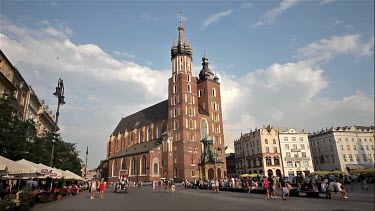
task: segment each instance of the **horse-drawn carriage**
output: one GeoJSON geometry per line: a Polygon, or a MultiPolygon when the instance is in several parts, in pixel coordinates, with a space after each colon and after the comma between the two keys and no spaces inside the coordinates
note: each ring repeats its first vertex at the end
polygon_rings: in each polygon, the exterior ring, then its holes
{"type": "Polygon", "coordinates": [[[115,186],[115,192],[123,192],[127,193],[129,189],[129,181],[126,179],[118,179],[115,183],[114,188],[115,186]]]}
{"type": "Polygon", "coordinates": [[[123,192],[127,193],[129,190],[129,185],[130,183],[127,177],[127,170],[120,170],[119,174],[120,176],[116,182],[114,184],[115,192],[123,192]]]}

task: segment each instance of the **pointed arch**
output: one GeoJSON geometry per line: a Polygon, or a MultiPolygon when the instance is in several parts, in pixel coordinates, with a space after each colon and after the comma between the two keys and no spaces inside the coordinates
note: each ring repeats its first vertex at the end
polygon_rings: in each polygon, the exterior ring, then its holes
{"type": "Polygon", "coordinates": [[[147,159],[145,155],[143,155],[141,159],[140,168],[141,172],[140,170],[141,175],[146,175],[147,171],[146,173],[147,165],[147,159]]]}
{"type": "Polygon", "coordinates": [[[126,159],[124,158],[122,158],[121,163],[121,170],[126,170],[126,159]]]}
{"type": "Polygon", "coordinates": [[[117,161],[115,158],[112,164],[112,177],[118,176],[118,171],[119,173],[117,166],[117,161]]]}
{"type": "Polygon", "coordinates": [[[202,118],[201,121],[200,125],[201,139],[204,139],[209,133],[208,127],[208,123],[206,119],[204,118],[202,118]]]}
{"type": "Polygon", "coordinates": [[[130,163],[130,175],[136,175],[136,168],[135,157],[132,157],[130,163]]]}

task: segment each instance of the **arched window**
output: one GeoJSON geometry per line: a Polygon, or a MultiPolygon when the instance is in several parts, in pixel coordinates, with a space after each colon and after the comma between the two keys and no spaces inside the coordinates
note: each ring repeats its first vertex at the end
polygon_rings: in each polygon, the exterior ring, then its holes
{"type": "Polygon", "coordinates": [[[188,82],[190,82],[191,78],[190,80],[190,74],[188,74],[187,77],[188,82]]]}
{"type": "Polygon", "coordinates": [[[189,116],[193,116],[192,107],[189,107],[189,116]]]}
{"type": "Polygon", "coordinates": [[[134,142],[134,134],[132,131],[129,136],[129,142],[130,144],[133,140],[134,142]]]}
{"type": "Polygon", "coordinates": [[[187,91],[190,92],[191,92],[191,85],[189,84],[187,84],[187,91]]]}
{"type": "Polygon", "coordinates": [[[138,140],[140,144],[143,140],[143,133],[142,129],[140,129],[139,134],[138,138],[139,137],[138,139],[140,140],[138,140]]]}
{"type": "Polygon", "coordinates": [[[153,172],[154,174],[158,174],[158,164],[156,163],[154,163],[153,168],[153,172]]]}
{"type": "Polygon", "coordinates": [[[189,128],[192,129],[193,127],[193,120],[190,119],[189,122],[189,128]]]}
{"type": "Polygon", "coordinates": [[[279,165],[280,164],[279,157],[278,156],[274,156],[274,165],[279,165]]]}
{"type": "Polygon", "coordinates": [[[293,165],[292,161],[287,161],[287,167],[293,167],[293,165]]]}
{"type": "Polygon", "coordinates": [[[174,129],[177,130],[179,125],[178,124],[178,120],[175,120],[174,123],[174,129]]]}
{"type": "Polygon", "coordinates": [[[147,141],[150,141],[152,138],[152,132],[151,128],[148,128],[147,131],[147,141]]]}
{"type": "Polygon", "coordinates": [[[173,82],[175,83],[177,80],[177,75],[175,73],[173,76],[173,82]]]}
{"type": "Polygon", "coordinates": [[[198,92],[198,97],[202,97],[203,95],[202,90],[200,88],[198,92]]]}
{"type": "Polygon", "coordinates": [[[301,162],[299,161],[295,161],[295,167],[301,167],[301,162]]]}
{"type": "Polygon", "coordinates": [[[117,160],[114,160],[112,164],[112,177],[118,176],[118,171],[119,173],[117,166],[117,160]]]}
{"type": "Polygon", "coordinates": [[[209,133],[208,128],[208,124],[207,120],[203,118],[204,119],[201,119],[200,129],[201,135],[201,139],[204,139],[209,133]]]}
{"type": "Polygon", "coordinates": [[[266,159],[266,164],[268,165],[272,165],[272,161],[270,156],[267,156],[266,159]]]}
{"type": "Polygon", "coordinates": [[[132,175],[136,175],[136,167],[135,158],[133,157],[131,158],[130,167],[130,174],[132,175]]]}
{"type": "Polygon", "coordinates": [[[121,140],[121,149],[122,151],[125,147],[125,135],[121,140]]]}
{"type": "Polygon", "coordinates": [[[177,91],[177,85],[175,84],[173,89],[173,93],[176,93],[177,91]]]}
{"type": "Polygon", "coordinates": [[[175,107],[174,110],[174,117],[178,116],[177,115],[177,107],[175,107]]]}
{"type": "Polygon", "coordinates": [[[212,88],[212,96],[215,96],[216,98],[216,89],[214,88],[212,88]]]}
{"type": "Polygon", "coordinates": [[[125,170],[126,168],[126,161],[124,157],[121,162],[121,170],[125,170]]]}
{"type": "Polygon", "coordinates": [[[116,139],[115,144],[115,153],[118,152],[118,139],[116,139]]]}
{"type": "Polygon", "coordinates": [[[193,141],[195,140],[195,137],[193,133],[191,133],[190,136],[190,140],[193,141]]]}
{"type": "Polygon", "coordinates": [[[156,137],[157,139],[160,138],[160,133],[159,129],[160,131],[159,125],[157,125],[156,129],[155,133],[156,131],[156,137]]]}
{"type": "Polygon", "coordinates": [[[192,99],[190,98],[192,98],[190,94],[188,96],[188,103],[191,104],[192,103],[192,99]]]}
{"type": "Polygon", "coordinates": [[[142,156],[141,161],[141,174],[144,175],[146,174],[147,162],[146,156],[142,156]]]}

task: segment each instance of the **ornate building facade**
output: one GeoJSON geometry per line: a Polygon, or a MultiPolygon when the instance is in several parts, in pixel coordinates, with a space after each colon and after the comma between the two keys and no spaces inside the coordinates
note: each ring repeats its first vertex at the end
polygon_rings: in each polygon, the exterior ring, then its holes
{"type": "Polygon", "coordinates": [[[224,139],[222,119],[221,96],[219,78],[210,70],[207,56],[202,57],[202,69],[196,78],[192,73],[193,50],[189,41],[184,36],[184,27],[181,20],[178,28],[179,32],[178,39],[174,41],[171,50],[171,76],[168,80],[168,99],[124,118],[122,118],[107,142],[108,181],[115,181],[121,173],[133,181],[157,180],[161,178],[175,178],[177,182],[186,179],[191,180],[200,178],[211,179],[215,177],[224,178],[226,171],[224,139]]]}
{"type": "Polygon", "coordinates": [[[374,151],[374,127],[358,126],[344,126],[346,127],[327,128],[309,135],[309,140],[315,168],[315,170],[325,170],[329,171],[334,170],[339,170],[346,172],[357,169],[361,169],[365,168],[374,167],[375,154],[374,151]]]}
{"type": "Polygon", "coordinates": [[[271,175],[279,176],[284,173],[283,165],[282,161],[281,156],[280,144],[278,134],[278,129],[270,125],[269,126],[260,128],[245,134],[241,134],[240,138],[234,142],[235,151],[236,165],[237,176],[246,173],[250,174],[254,173],[257,174],[270,176],[271,175]]]}

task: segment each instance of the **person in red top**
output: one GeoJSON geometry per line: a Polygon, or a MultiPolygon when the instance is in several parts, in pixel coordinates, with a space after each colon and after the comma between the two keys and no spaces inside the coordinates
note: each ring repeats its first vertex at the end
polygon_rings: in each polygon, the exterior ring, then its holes
{"type": "Polygon", "coordinates": [[[265,198],[268,200],[270,199],[269,190],[270,192],[269,188],[270,190],[270,183],[266,176],[264,176],[263,181],[264,189],[266,189],[266,194],[265,198]]]}
{"type": "Polygon", "coordinates": [[[104,196],[105,184],[104,179],[103,177],[100,181],[99,186],[99,190],[101,198],[103,199],[104,198],[103,194],[104,196]]]}

